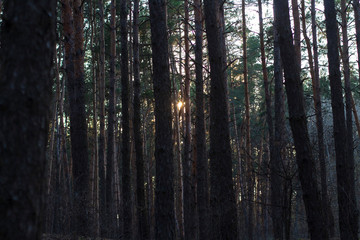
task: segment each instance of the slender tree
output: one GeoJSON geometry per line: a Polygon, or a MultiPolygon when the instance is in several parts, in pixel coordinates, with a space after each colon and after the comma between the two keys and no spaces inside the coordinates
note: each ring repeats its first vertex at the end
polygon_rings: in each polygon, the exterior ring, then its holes
{"type": "Polygon", "coordinates": [[[345,168],[346,170],[346,181],[345,189],[341,189],[342,191],[346,191],[347,202],[347,206],[338,206],[343,209],[339,211],[341,237],[348,239],[358,239],[358,213],[356,200],[355,187],[355,178],[354,173],[355,169],[354,164],[354,154],[353,131],[352,108],[352,96],[350,82],[350,73],[349,52],[349,48],[347,26],[348,23],[347,18],[347,2],[343,0],[341,2],[341,16],[342,42],[343,44],[341,53],[342,55],[342,59],[344,76],[345,96],[346,118],[346,158],[347,163],[345,168]],[[344,211],[346,215],[346,219],[344,219],[342,215],[341,211],[344,211]]]}
{"type": "Polygon", "coordinates": [[[297,61],[293,41],[290,23],[288,1],[274,0],[275,14],[276,21],[275,24],[279,34],[279,43],[282,62],[286,63],[284,67],[286,92],[288,97],[289,119],[295,146],[297,163],[299,171],[299,176],[303,193],[303,198],[305,206],[309,231],[311,239],[328,239],[327,227],[324,223],[323,207],[321,203],[319,192],[316,179],[315,163],[312,152],[307,126],[307,122],[304,105],[303,87],[300,77],[300,67],[297,61]]]}
{"type": "Polygon", "coordinates": [[[246,8],[245,4],[245,0],[242,0],[242,37],[243,59],[243,73],[244,77],[245,97],[245,103],[246,139],[245,143],[246,145],[245,161],[247,170],[246,171],[247,182],[248,204],[248,216],[247,223],[248,239],[251,240],[253,239],[253,225],[254,207],[253,203],[254,193],[253,189],[254,185],[253,166],[251,154],[251,138],[250,115],[250,108],[249,85],[248,79],[247,52],[247,32],[245,8],[246,8]]]}
{"type": "Polygon", "coordinates": [[[108,136],[107,141],[106,168],[106,205],[107,225],[108,229],[107,234],[108,237],[115,237],[116,225],[116,214],[114,210],[114,198],[113,196],[115,191],[114,186],[114,175],[113,175],[115,159],[116,159],[115,144],[115,136],[114,132],[115,128],[115,84],[116,84],[115,80],[116,76],[115,75],[116,65],[115,61],[116,57],[116,1],[112,0],[110,8],[110,57],[109,64],[110,68],[109,75],[109,95],[108,118],[108,126],[107,130],[108,136]]]}
{"type": "Polygon", "coordinates": [[[25,2],[21,1],[4,1],[3,21],[1,26],[0,73],[0,122],[0,157],[1,161],[0,168],[0,180],[1,184],[0,193],[0,214],[3,219],[0,223],[0,239],[41,239],[43,200],[46,157],[45,156],[48,137],[48,127],[50,116],[52,77],[51,72],[54,54],[55,34],[55,24],[56,16],[55,11],[56,1],[40,0],[30,0],[25,2]]]}
{"type": "Polygon", "coordinates": [[[133,62],[134,80],[133,84],[134,92],[134,103],[133,101],[134,109],[134,139],[135,143],[136,163],[137,176],[136,181],[137,206],[139,233],[140,239],[143,240],[149,239],[149,223],[147,217],[146,205],[145,201],[144,176],[144,164],[143,147],[143,143],[141,135],[141,108],[140,95],[141,91],[140,76],[139,47],[139,0],[134,0],[133,19],[133,62]]]}
{"type": "Polygon", "coordinates": [[[184,226],[185,239],[196,239],[196,228],[195,221],[196,223],[195,206],[195,194],[193,186],[192,171],[193,162],[191,151],[192,153],[191,140],[191,112],[190,89],[190,55],[189,32],[189,7],[188,0],[184,0],[184,10],[185,14],[184,21],[184,34],[185,56],[185,61],[184,65],[185,73],[185,87],[184,91],[185,111],[185,117],[184,130],[185,134],[184,138],[184,147],[183,170],[183,188],[184,226]]]}
{"type": "MultiPolygon", "coordinates": [[[[306,44],[308,54],[308,58],[312,83],[313,97],[316,120],[317,135],[318,151],[318,157],[320,165],[321,191],[321,196],[323,204],[325,208],[326,225],[328,226],[330,236],[333,236],[334,232],[333,216],[331,210],[327,190],[326,164],[325,157],[324,134],[323,126],[323,122],[320,92],[320,87],[318,63],[317,43],[316,28],[316,24],[312,24],[313,42],[313,46],[314,58],[313,56],[310,39],[307,34],[306,28],[305,13],[305,1],[301,0],[301,4],[302,24],[303,33],[306,44]]],[[[312,1],[311,12],[312,16],[315,22],[315,3],[316,2],[312,1]]]]}
{"type": "Polygon", "coordinates": [[[174,180],[173,159],[171,104],[171,85],[169,73],[168,43],[167,32],[166,9],[166,4],[165,0],[149,0],[150,14],[153,72],[153,83],[155,102],[155,129],[156,133],[155,138],[155,158],[156,162],[155,195],[155,239],[175,239],[175,224],[174,201],[174,191],[173,178],[174,180]]]}
{"type": "Polygon", "coordinates": [[[81,1],[75,0],[72,4],[67,0],[63,1],[63,23],[65,43],[65,57],[66,67],[67,85],[70,107],[70,130],[73,166],[72,169],[74,190],[74,203],[72,211],[73,219],[72,225],[73,233],[81,236],[85,236],[89,233],[88,224],[88,213],[87,209],[89,206],[89,174],[87,136],[87,130],[84,93],[84,79],[83,24],[83,18],[81,1]]]}
{"type": "Polygon", "coordinates": [[[349,138],[347,136],[347,128],[345,120],[340,68],[340,64],[338,48],[338,34],[335,5],[334,0],[324,0],[326,24],[326,30],[327,36],[329,76],[331,91],[331,97],[333,116],[333,128],[335,144],[337,181],[337,185],[339,212],[340,235],[342,239],[357,239],[358,219],[358,214],[355,200],[354,189],[354,166],[353,157],[352,159],[347,156],[348,147],[347,146],[349,138]]]}
{"type": "Polygon", "coordinates": [[[130,135],[129,100],[129,77],[128,62],[127,25],[127,0],[122,0],[120,3],[120,26],[121,48],[121,84],[122,88],[121,92],[122,108],[122,183],[123,205],[123,212],[124,234],[125,239],[130,239],[132,226],[131,221],[132,214],[131,211],[131,190],[130,167],[130,135]]]}
{"type": "Polygon", "coordinates": [[[203,27],[202,20],[203,22],[202,5],[200,0],[194,0],[195,26],[195,63],[196,85],[196,150],[197,192],[197,199],[199,234],[199,239],[209,239],[209,217],[208,210],[209,212],[208,193],[208,164],[206,154],[205,120],[204,111],[204,96],[203,89],[204,91],[203,68],[203,27]]]}
{"type": "MultiPolygon", "coordinates": [[[[360,33],[360,5],[359,1],[352,1],[353,8],[354,12],[355,23],[356,41],[357,46],[358,64],[358,69],[360,69],[360,33]]],[[[359,76],[358,77],[360,83],[360,71],[358,71],[359,76]]]]}
{"type": "Polygon", "coordinates": [[[211,221],[210,226],[211,230],[210,239],[237,239],[237,217],[235,197],[232,178],[232,165],[230,141],[229,131],[228,100],[227,81],[225,67],[226,69],[226,60],[224,26],[224,16],[223,3],[218,0],[205,0],[204,3],[206,30],[208,42],[208,47],[210,67],[211,88],[210,91],[210,181],[211,185],[210,196],[210,207],[211,221]]]}
{"type": "Polygon", "coordinates": [[[100,225],[100,229],[102,237],[105,233],[105,229],[107,225],[106,220],[106,195],[105,172],[105,155],[106,151],[105,124],[105,47],[104,24],[104,4],[103,0],[98,0],[99,10],[99,64],[99,112],[100,132],[99,136],[98,153],[98,159],[99,191],[99,205],[100,225]]]}

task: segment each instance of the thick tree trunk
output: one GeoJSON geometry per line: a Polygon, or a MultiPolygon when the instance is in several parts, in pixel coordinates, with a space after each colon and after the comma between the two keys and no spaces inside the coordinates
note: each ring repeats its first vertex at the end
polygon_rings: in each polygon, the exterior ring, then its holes
{"type": "Polygon", "coordinates": [[[329,75],[331,90],[331,96],[333,115],[334,134],[336,159],[337,179],[338,202],[339,208],[340,235],[342,239],[357,239],[358,219],[358,213],[355,200],[354,187],[354,164],[353,159],[346,155],[348,150],[347,146],[352,143],[348,143],[347,130],[344,113],[344,107],[342,93],[342,88],[338,47],[337,25],[336,18],[335,4],[333,0],[324,0],[325,10],[328,51],[329,75]]]}
{"type": "Polygon", "coordinates": [[[304,105],[303,87],[300,77],[300,67],[297,61],[292,36],[289,17],[289,9],[287,1],[278,0],[274,0],[276,12],[276,22],[275,24],[279,34],[279,40],[282,62],[285,62],[284,67],[286,91],[288,97],[289,119],[295,146],[297,163],[299,171],[299,176],[303,193],[303,198],[306,210],[309,232],[312,239],[328,239],[327,227],[324,223],[323,206],[322,206],[316,179],[316,167],[312,152],[307,126],[307,122],[304,105]]]}
{"type": "Polygon", "coordinates": [[[292,9],[294,28],[294,39],[295,55],[297,63],[300,67],[301,65],[301,40],[300,21],[300,16],[299,11],[298,0],[291,0],[292,5],[292,9]]]}
{"type": "Polygon", "coordinates": [[[141,89],[140,78],[139,45],[139,0],[134,0],[133,19],[133,62],[134,80],[133,84],[134,92],[134,104],[133,102],[134,110],[134,135],[136,158],[136,171],[137,169],[136,178],[137,210],[137,214],[140,240],[145,240],[149,239],[149,224],[147,216],[147,212],[145,198],[145,192],[144,185],[145,187],[144,174],[144,164],[143,147],[143,143],[141,135],[141,104],[140,99],[141,89]]]}
{"type": "Polygon", "coordinates": [[[129,78],[128,59],[127,26],[127,0],[122,0],[120,3],[120,25],[121,47],[121,84],[122,88],[121,92],[122,108],[122,172],[122,183],[123,205],[123,213],[124,235],[124,239],[130,239],[131,235],[132,225],[131,194],[130,161],[130,135],[129,100],[130,100],[129,93],[129,78]]]}
{"type": "Polygon", "coordinates": [[[209,239],[209,222],[208,213],[209,209],[208,198],[208,165],[206,153],[205,121],[204,112],[204,95],[203,91],[204,87],[203,72],[203,23],[202,25],[203,17],[201,0],[194,0],[195,26],[195,63],[196,85],[196,139],[197,181],[197,201],[198,217],[199,235],[199,239],[209,239]]]}
{"type": "Polygon", "coordinates": [[[175,239],[174,190],[173,180],[174,182],[172,131],[171,102],[171,85],[169,73],[168,42],[167,34],[166,7],[166,2],[163,0],[149,0],[150,14],[151,32],[153,71],[153,82],[155,102],[155,129],[156,133],[155,140],[156,180],[155,187],[155,239],[175,239]]]}
{"type": "Polygon", "coordinates": [[[3,21],[1,28],[0,81],[0,107],[1,111],[0,118],[0,157],[1,161],[0,170],[0,213],[3,219],[0,223],[0,239],[41,239],[43,202],[46,183],[44,185],[46,160],[45,156],[48,137],[48,126],[50,118],[52,79],[51,71],[52,67],[55,41],[55,25],[56,15],[55,11],[56,1],[42,0],[16,1],[5,1],[3,16],[7,21],[3,21]]]}
{"type": "Polygon", "coordinates": [[[230,141],[229,130],[229,111],[226,72],[226,60],[224,27],[224,14],[222,1],[216,0],[205,0],[204,5],[210,67],[211,86],[210,93],[210,176],[211,186],[210,195],[211,221],[210,225],[211,231],[210,239],[237,239],[237,217],[235,195],[232,178],[232,165],[230,141]]]}
{"type": "Polygon", "coordinates": [[[89,174],[87,136],[87,128],[85,108],[84,90],[84,73],[83,30],[83,18],[81,2],[78,0],[74,1],[73,6],[67,0],[63,2],[63,22],[65,42],[65,55],[66,67],[67,85],[70,107],[70,130],[72,155],[73,167],[72,165],[73,183],[74,187],[73,192],[74,202],[72,212],[72,224],[73,234],[80,236],[85,236],[89,234],[88,216],[89,198],[89,174]]]}
{"type": "MultiPolygon", "coordinates": [[[[284,240],[284,234],[285,224],[284,213],[285,209],[283,204],[284,196],[283,190],[284,180],[282,177],[283,173],[283,162],[282,153],[284,142],[285,111],[284,100],[283,77],[283,70],[281,61],[279,39],[278,31],[274,27],[274,86],[274,108],[275,112],[274,117],[274,131],[274,159],[270,163],[271,200],[271,213],[273,224],[274,239],[284,240]]],[[[276,21],[276,9],[274,8],[275,23],[276,21]]]]}

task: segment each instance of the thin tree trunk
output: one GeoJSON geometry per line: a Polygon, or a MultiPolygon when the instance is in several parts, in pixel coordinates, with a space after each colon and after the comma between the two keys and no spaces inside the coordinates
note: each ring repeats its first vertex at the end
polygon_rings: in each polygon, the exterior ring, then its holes
{"type": "Polygon", "coordinates": [[[95,68],[96,60],[96,55],[94,45],[95,36],[96,28],[96,9],[93,4],[93,0],[90,0],[89,10],[91,14],[90,18],[91,24],[91,44],[90,42],[91,50],[91,63],[92,67],[91,71],[91,75],[93,82],[93,136],[94,142],[93,153],[93,157],[91,169],[91,175],[92,180],[90,185],[92,188],[92,214],[93,218],[92,227],[92,237],[99,237],[100,235],[99,205],[98,198],[99,200],[98,169],[98,142],[98,130],[97,123],[98,119],[97,102],[97,83],[96,66],[95,68]]]}
{"type": "Polygon", "coordinates": [[[108,136],[107,140],[106,169],[106,204],[107,228],[107,237],[112,238],[116,236],[116,211],[114,211],[115,203],[113,196],[114,190],[115,190],[113,186],[114,182],[114,177],[113,173],[114,169],[114,163],[116,158],[115,145],[115,134],[114,136],[115,128],[115,74],[116,68],[115,64],[116,54],[116,0],[111,0],[110,13],[111,14],[110,21],[110,56],[109,65],[110,69],[109,74],[109,95],[108,118],[108,125],[107,132],[108,136]]]}
{"type": "MultiPolygon", "coordinates": [[[[327,188],[326,171],[325,151],[324,142],[324,137],[323,122],[321,102],[320,91],[319,73],[318,64],[317,48],[316,23],[312,24],[313,32],[313,46],[314,56],[314,60],[311,49],[311,43],[306,31],[305,12],[305,1],[301,0],[302,25],[304,38],[306,43],[308,55],[312,85],[314,106],[316,119],[317,135],[318,148],[319,156],[321,185],[321,194],[323,205],[325,208],[325,212],[324,212],[326,219],[325,223],[329,230],[329,236],[333,237],[334,233],[334,229],[333,216],[330,205],[327,188]],[[316,61],[315,66],[314,61],[316,61]],[[315,55],[316,50],[316,57],[315,55]]],[[[311,9],[312,19],[313,17],[315,22],[315,4],[314,0],[312,0],[312,4],[311,9]]]]}
{"type": "Polygon", "coordinates": [[[198,217],[199,235],[199,239],[209,239],[209,223],[208,213],[209,209],[208,198],[208,164],[206,154],[205,120],[204,111],[204,92],[203,67],[203,26],[202,21],[203,21],[201,0],[194,0],[195,26],[195,63],[196,85],[196,134],[196,140],[197,180],[197,199],[198,217]]]}
{"type": "Polygon", "coordinates": [[[173,157],[172,134],[171,103],[171,85],[169,73],[168,42],[167,34],[166,7],[166,2],[163,0],[149,0],[150,16],[153,64],[153,82],[155,102],[155,132],[156,130],[155,145],[156,175],[155,182],[155,239],[175,239],[175,216],[174,212],[173,157]]]}
{"type": "Polygon", "coordinates": [[[183,173],[183,185],[184,221],[184,227],[185,239],[196,239],[196,232],[195,223],[196,219],[195,208],[195,193],[192,187],[193,183],[192,174],[192,165],[191,150],[192,152],[191,143],[191,127],[190,86],[190,58],[189,35],[189,13],[188,0],[184,0],[184,10],[185,14],[184,23],[184,34],[185,56],[185,62],[184,66],[185,72],[185,87],[184,91],[185,111],[185,119],[184,130],[185,134],[184,139],[184,150],[183,173]]]}
{"type": "Polygon", "coordinates": [[[105,152],[106,148],[105,127],[105,48],[104,25],[104,4],[103,0],[98,0],[99,8],[99,33],[100,31],[99,38],[99,109],[100,131],[98,148],[99,154],[98,166],[99,182],[99,208],[100,224],[100,228],[101,236],[104,236],[106,232],[105,230],[108,223],[106,221],[106,193],[105,172],[105,152]]]}
{"type": "Polygon", "coordinates": [[[121,93],[122,107],[122,172],[122,183],[123,205],[123,213],[124,235],[124,239],[130,239],[132,230],[132,224],[131,195],[130,160],[130,135],[129,102],[130,99],[129,94],[129,78],[128,59],[127,26],[127,0],[122,0],[120,3],[120,25],[121,47],[121,83],[122,89],[121,93]]]}
{"type": "MultiPolygon", "coordinates": [[[[360,70],[360,6],[359,1],[355,1],[357,0],[353,1],[352,2],[352,3],[354,11],[355,24],[356,40],[357,47],[358,63],[358,70],[360,70]]],[[[358,71],[359,77],[358,75],[358,79],[360,83],[360,71],[358,71]]]]}
{"type": "Polygon", "coordinates": [[[211,87],[210,94],[210,177],[211,185],[210,196],[211,222],[210,226],[211,232],[210,239],[237,239],[237,217],[235,195],[232,177],[232,165],[230,141],[229,130],[228,92],[227,90],[226,65],[224,12],[222,2],[218,0],[205,0],[204,4],[206,28],[210,66],[211,87]]]}
{"type": "Polygon", "coordinates": [[[303,87],[300,77],[300,66],[297,62],[292,36],[290,24],[288,1],[275,0],[274,2],[276,11],[275,12],[276,21],[275,24],[279,34],[279,42],[282,61],[284,65],[286,92],[288,97],[289,118],[291,129],[293,134],[297,163],[299,171],[299,176],[303,193],[303,198],[305,205],[309,231],[311,239],[328,239],[327,227],[324,223],[323,208],[320,197],[316,179],[316,169],[311,147],[307,126],[307,122],[304,105],[303,87]]]}
{"type": "Polygon", "coordinates": [[[346,155],[347,159],[345,181],[347,181],[341,190],[346,192],[347,204],[345,205],[339,205],[339,214],[340,234],[343,239],[358,239],[358,226],[359,222],[358,217],[358,210],[356,201],[355,184],[355,178],[354,173],[355,169],[354,162],[354,153],[353,132],[352,109],[352,96],[350,82],[350,75],[349,52],[347,28],[347,3],[345,0],[341,0],[341,15],[342,41],[343,45],[342,52],[342,57],[345,87],[346,118],[346,155]]]}
{"type": "Polygon", "coordinates": [[[46,161],[46,148],[48,137],[48,126],[50,118],[52,76],[51,71],[52,67],[55,41],[56,1],[41,0],[17,1],[5,1],[3,16],[7,20],[2,22],[1,28],[0,81],[0,107],[1,111],[0,118],[0,157],[1,161],[0,168],[0,180],[1,184],[0,193],[1,199],[0,212],[4,219],[0,223],[0,239],[40,239],[42,231],[43,202],[46,184],[44,185],[46,161]]]}
{"type": "Polygon", "coordinates": [[[253,203],[254,193],[253,189],[254,187],[254,180],[252,164],[251,145],[250,110],[249,87],[248,78],[247,55],[247,33],[245,9],[245,0],[242,0],[242,24],[243,58],[243,72],[244,76],[245,98],[245,104],[246,138],[246,149],[245,158],[247,169],[246,174],[247,178],[248,208],[248,224],[247,228],[248,232],[248,239],[251,240],[253,239],[253,225],[254,207],[253,203]]]}
{"type": "Polygon", "coordinates": [[[139,0],[134,0],[133,19],[133,58],[134,81],[133,85],[134,91],[134,124],[134,135],[136,158],[136,171],[137,169],[136,177],[137,175],[136,183],[137,205],[138,223],[140,240],[145,240],[149,239],[149,224],[147,216],[147,212],[145,200],[145,192],[144,185],[145,187],[144,174],[144,164],[143,147],[143,143],[141,135],[141,106],[140,99],[141,89],[140,78],[139,45],[139,0]]]}

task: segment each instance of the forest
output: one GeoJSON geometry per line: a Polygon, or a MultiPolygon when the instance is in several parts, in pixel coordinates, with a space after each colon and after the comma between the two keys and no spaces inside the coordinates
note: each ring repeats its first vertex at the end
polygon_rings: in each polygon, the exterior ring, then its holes
{"type": "Polygon", "coordinates": [[[359,0],[113,0],[0,0],[0,240],[107,239],[148,240],[359,240],[360,158],[360,8],[359,0]]]}

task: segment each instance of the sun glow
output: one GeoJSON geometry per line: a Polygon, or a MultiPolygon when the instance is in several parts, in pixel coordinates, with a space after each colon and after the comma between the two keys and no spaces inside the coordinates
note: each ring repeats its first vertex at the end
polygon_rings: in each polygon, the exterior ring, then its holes
{"type": "Polygon", "coordinates": [[[177,104],[178,109],[180,110],[182,108],[183,104],[182,100],[181,102],[180,100],[177,104]]]}

